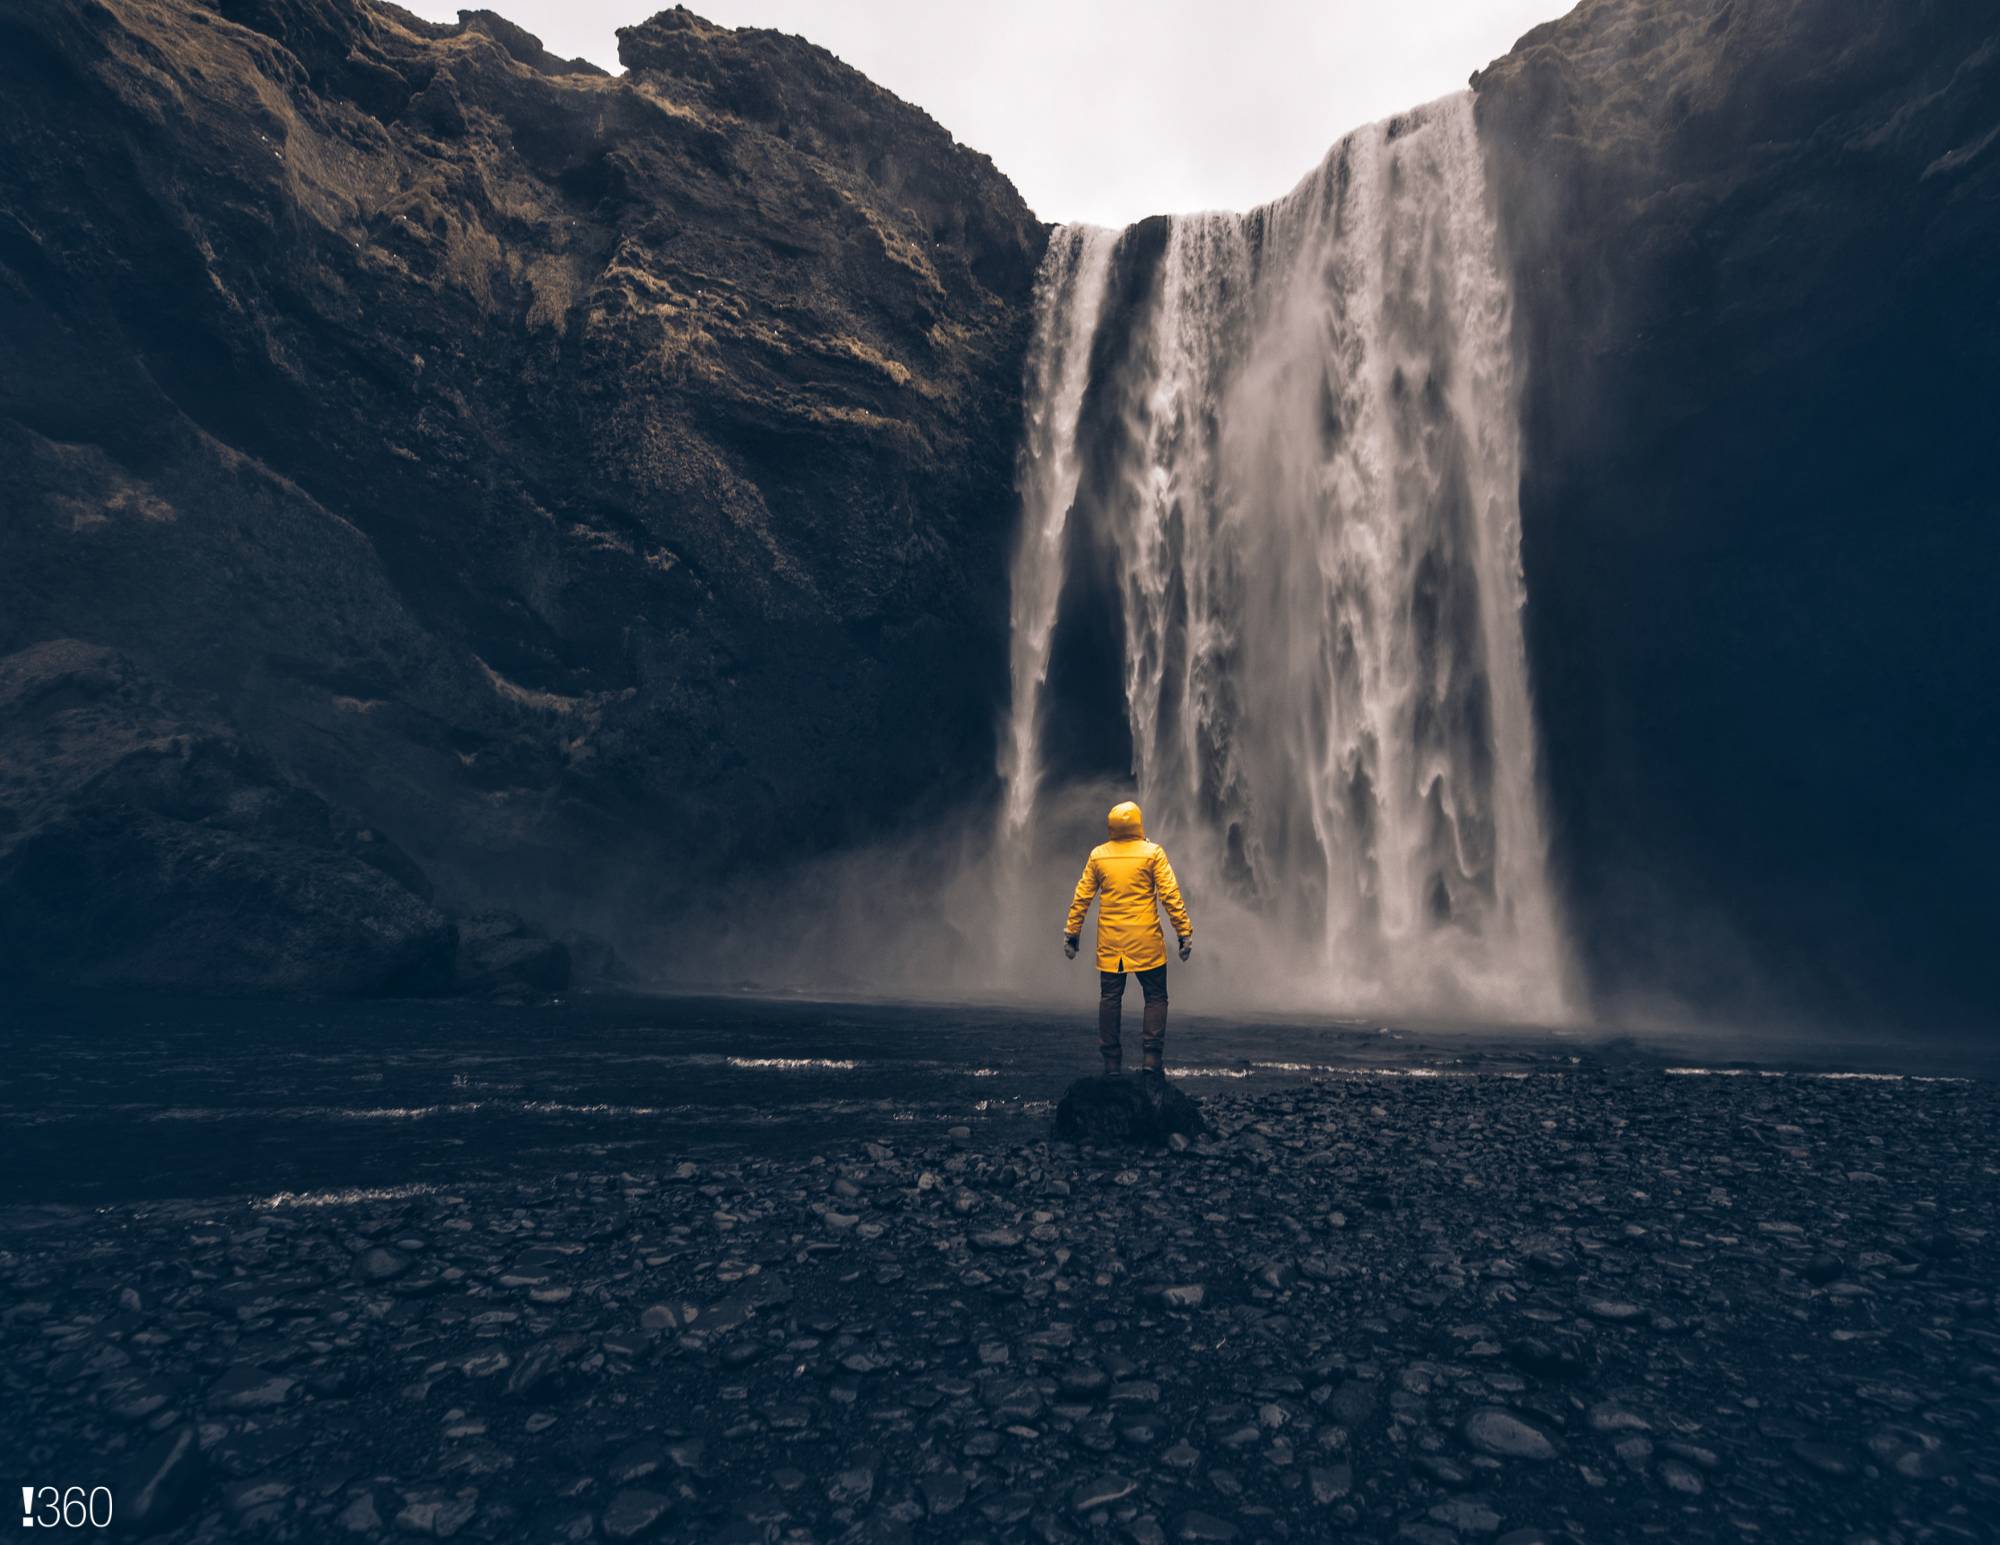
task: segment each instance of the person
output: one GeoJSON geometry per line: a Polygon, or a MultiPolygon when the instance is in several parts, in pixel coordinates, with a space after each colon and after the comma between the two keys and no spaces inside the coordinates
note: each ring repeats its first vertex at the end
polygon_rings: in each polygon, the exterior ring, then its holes
{"type": "Polygon", "coordinates": [[[1168,1009],[1166,945],[1157,910],[1163,905],[1178,934],[1180,960],[1189,960],[1193,937],[1192,924],[1167,855],[1159,845],[1144,838],[1141,809],[1128,800],[1113,807],[1107,816],[1110,839],[1091,850],[1066,918],[1063,943],[1067,959],[1078,954],[1082,925],[1094,897],[1098,902],[1097,963],[1100,975],[1099,1038],[1105,1073],[1114,1075],[1122,1069],[1121,1010],[1128,972],[1137,974],[1143,995],[1142,1072],[1164,1074],[1164,1043],[1168,1009]]]}

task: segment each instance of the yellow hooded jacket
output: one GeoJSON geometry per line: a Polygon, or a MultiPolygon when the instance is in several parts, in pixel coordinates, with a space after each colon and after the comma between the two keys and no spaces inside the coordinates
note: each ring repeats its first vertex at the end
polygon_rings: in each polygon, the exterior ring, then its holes
{"type": "Polygon", "coordinates": [[[1093,896],[1098,900],[1097,966],[1100,971],[1140,971],[1164,965],[1168,956],[1157,910],[1163,904],[1181,939],[1192,938],[1192,924],[1164,849],[1144,837],[1139,806],[1126,801],[1109,812],[1111,840],[1094,847],[1082,872],[1066,919],[1065,936],[1079,936],[1093,896]]]}

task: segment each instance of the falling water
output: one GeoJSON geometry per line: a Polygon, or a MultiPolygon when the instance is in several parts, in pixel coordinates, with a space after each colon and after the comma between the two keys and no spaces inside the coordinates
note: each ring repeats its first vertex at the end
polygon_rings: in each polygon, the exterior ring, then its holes
{"type": "Polygon", "coordinates": [[[1014,580],[1012,721],[1005,741],[1006,825],[1021,830],[1036,814],[1045,690],[1064,607],[1114,604],[1122,614],[1132,776],[1193,897],[1246,920],[1269,960],[1329,1001],[1557,1018],[1565,1012],[1566,950],[1548,878],[1521,621],[1518,423],[1508,289],[1500,269],[1468,93],[1351,134],[1290,196],[1248,214],[1175,217],[1165,230],[1058,230],[1042,272],[1022,477],[1023,529],[1014,580]],[[1099,596],[1065,567],[1071,521],[1114,557],[1115,584],[1099,596]]]}
{"type": "Polygon", "coordinates": [[[1077,430],[1115,233],[1079,225],[1056,230],[1037,277],[1038,317],[1030,358],[1021,478],[1022,510],[1020,545],[1014,570],[1010,659],[1014,710],[1004,747],[1005,825],[1017,832],[1030,818],[1040,779],[1040,712],[1061,588],[1064,537],[1079,478],[1077,430]]]}

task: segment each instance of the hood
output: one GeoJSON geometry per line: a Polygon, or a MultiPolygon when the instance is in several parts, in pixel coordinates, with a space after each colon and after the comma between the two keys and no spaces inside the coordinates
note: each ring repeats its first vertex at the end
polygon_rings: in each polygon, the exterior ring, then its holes
{"type": "Polygon", "coordinates": [[[1107,822],[1110,835],[1113,839],[1124,840],[1138,839],[1144,836],[1141,809],[1135,802],[1124,801],[1110,809],[1107,822]]]}

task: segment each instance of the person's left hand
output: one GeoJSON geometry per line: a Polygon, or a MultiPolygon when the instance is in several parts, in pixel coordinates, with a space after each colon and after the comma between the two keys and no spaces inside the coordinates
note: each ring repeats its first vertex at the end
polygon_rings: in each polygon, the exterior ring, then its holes
{"type": "Polygon", "coordinates": [[[1182,962],[1188,961],[1192,951],[1192,935],[1182,937],[1179,941],[1179,956],[1182,962]]]}

